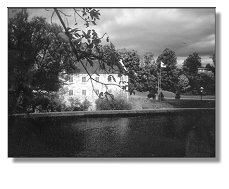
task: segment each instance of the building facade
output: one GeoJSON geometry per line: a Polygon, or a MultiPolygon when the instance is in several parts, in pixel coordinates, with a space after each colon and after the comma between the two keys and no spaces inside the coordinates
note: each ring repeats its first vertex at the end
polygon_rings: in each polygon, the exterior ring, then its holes
{"type": "Polygon", "coordinates": [[[94,79],[90,79],[90,77],[86,72],[85,74],[83,70],[76,74],[69,75],[69,78],[67,82],[67,86],[66,84],[63,89],[65,92],[63,95],[64,100],[66,104],[66,105],[70,105],[70,103],[69,99],[77,99],[81,102],[83,102],[86,98],[91,104],[88,110],[96,110],[96,107],[95,102],[99,97],[100,95],[104,96],[104,93],[107,92],[113,95],[115,96],[113,97],[121,96],[128,99],[129,95],[128,90],[128,76],[123,74],[118,73],[118,71],[112,72],[108,74],[101,70],[99,71],[95,68],[91,68],[89,69],[91,76],[94,79]],[[95,70],[97,70],[95,75],[95,70]]]}

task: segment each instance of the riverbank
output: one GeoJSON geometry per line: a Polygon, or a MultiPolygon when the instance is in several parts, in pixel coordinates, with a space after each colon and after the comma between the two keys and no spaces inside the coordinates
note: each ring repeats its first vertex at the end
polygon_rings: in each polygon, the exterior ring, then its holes
{"type": "Polygon", "coordinates": [[[202,100],[184,99],[179,100],[171,99],[165,99],[165,100],[160,102],[156,100],[152,100],[147,98],[142,98],[138,97],[140,98],[130,98],[130,101],[134,110],[143,109],[156,109],[175,108],[215,108],[215,101],[213,100],[202,100]]]}

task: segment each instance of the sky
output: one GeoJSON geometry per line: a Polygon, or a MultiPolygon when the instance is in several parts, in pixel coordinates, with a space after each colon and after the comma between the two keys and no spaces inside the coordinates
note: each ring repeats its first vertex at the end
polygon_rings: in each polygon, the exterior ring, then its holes
{"type": "MultiPolygon", "coordinates": [[[[212,63],[211,57],[215,50],[215,9],[211,8],[200,9],[180,8],[181,9],[169,8],[120,8],[118,9],[110,8],[108,9],[99,9],[101,16],[96,26],[93,27],[101,37],[104,33],[108,33],[110,39],[117,49],[125,48],[137,50],[141,56],[142,55],[147,52],[152,52],[155,56],[155,58],[161,54],[165,48],[169,48],[175,52],[177,56],[178,64],[182,64],[186,57],[196,51],[202,57],[202,66],[208,63],[212,63]]],[[[37,16],[41,16],[46,17],[47,21],[51,22],[52,9],[44,10],[46,9],[28,9],[30,18],[37,16]]],[[[72,27],[76,27],[74,24],[75,22],[73,10],[69,9],[62,9],[63,12],[73,16],[64,18],[63,13],[62,15],[66,24],[72,27]]],[[[61,24],[55,14],[52,19],[53,23],[61,24]]],[[[77,20],[79,28],[83,27],[81,20],[78,18],[77,20]]]]}

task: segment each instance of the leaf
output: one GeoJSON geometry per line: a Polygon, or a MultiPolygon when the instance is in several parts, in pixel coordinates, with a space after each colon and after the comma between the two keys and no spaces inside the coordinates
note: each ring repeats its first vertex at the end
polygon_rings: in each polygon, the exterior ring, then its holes
{"type": "Polygon", "coordinates": [[[103,63],[100,65],[101,69],[105,70],[105,64],[103,63]]]}
{"type": "Polygon", "coordinates": [[[82,29],[82,31],[83,35],[86,39],[87,35],[82,29]]]}
{"type": "Polygon", "coordinates": [[[90,64],[90,66],[94,67],[93,66],[94,62],[92,60],[88,59],[87,59],[90,64]]]}
{"type": "Polygon", "coordinates": [[[97,45],[102,42],[101,41],[100,39],[94,39],[93,42],[96,46],[97,45]]]}
{"type": "Polygon", "coordinates": [[[73,32],[81,31],[77,28],[73,29],[70,31],[73,32]]]}
{"type": "MultiPolygon", "coordinates": [[[[88,48],[92,49],[93,47],[93,43],[90,43],[88,46],[88,48]]],[[[90,42],[90,40],[87,41],[90,42]]]]}
{"type": "Polygon", "coordinates": [[[110,75],[113,79],[116,83],[116,80],[114,76],[113,75],[110,75]]]}
{"type": "Polygon", "coordinates": [[[93,72],[98,76],[100,76],[97,72],[93,72]]]}
{"type": "Polygon", "coordinates": [[[100,92],[99,97],[100,98],[102,98],[103,94],[103,92],[100,92]]]}
{"type": "Polygon", "coordinates": [[[61,32],[62,33],[58,33],[58,36],[62,42],[69,43],[69,41],[70,43],[69,38],[65,33],[61,32]]]}
{"type": "Polygon", "coordinates": [[[88,30],[87,33],[87,38],[86,36],[87,39],[90,38],[91,30],[88,30]]]}
{"type": "Polygon", "coordinates": [[[69,31],[72,29],[69,27],[65,28],[69,31]]]}

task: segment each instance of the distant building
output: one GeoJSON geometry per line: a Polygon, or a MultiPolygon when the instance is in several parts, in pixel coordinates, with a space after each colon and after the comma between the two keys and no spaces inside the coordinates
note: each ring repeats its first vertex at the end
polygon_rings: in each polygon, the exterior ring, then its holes
{"type": "MultiPolygon", "coordinates": [[[[86,99],[91,102],[91,107],[89,107],[89,110],[95,110],[95,102],[99,97],[99,95],[103,94],[106,92],[113,94],[114,96],[121,95],[125,97],[126,98],[128,98],[129,93],[128,92],[128,76],[123,74],[120,74],[122,71],[117,67],[111,70],[107,74],[107,72],[103,70],[99,70],[99,66],[98,63],[94,62],[93,68],[89,65],[88,64],[87,69],[91,75],[94,80],[91,80],[89,76],[83,68],[80,68],[80,72],[78,73],[69,75],[69,79],[63,89],[64,89],[65,93],[63,94],[62,95],[67,106],[68,105],[70,104],[69,99],[74,98],[72,99],[77,98],[78,99],[82,102],[86,99]],[[103,84],[108,84],[106,85],[103,84]]],[[[125,66],[123,69],[126,70],[125,66]]]]}
{"type": "Polygon", "coordinates": [[[200,67],[199,69],[198,67],[198,73],[207,73],[211,72],[209,69],[204,67],[200,67]]]}

